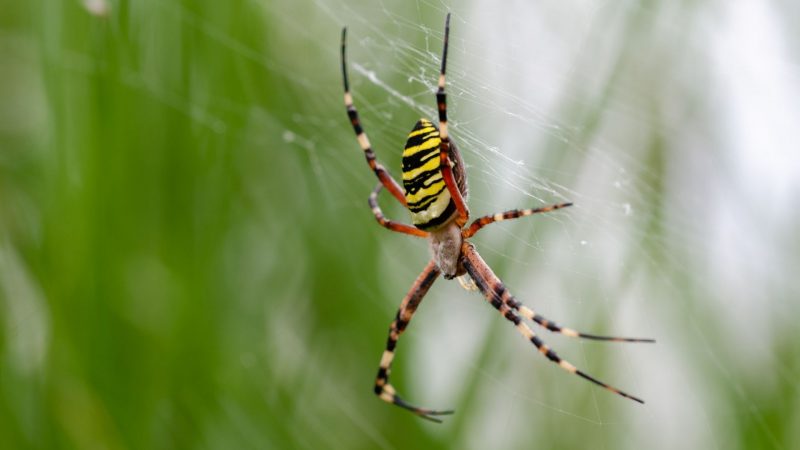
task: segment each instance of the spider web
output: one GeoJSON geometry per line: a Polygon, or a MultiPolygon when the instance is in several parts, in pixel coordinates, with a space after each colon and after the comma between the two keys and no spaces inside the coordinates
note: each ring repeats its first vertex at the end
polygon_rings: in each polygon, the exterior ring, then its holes
{"type": "MultiPolygon", "coordinates": [[[[265,55],[222,32],[187,7],[164,2],[155,6],[166,21],[195,30],[210,42],[260,66],[275,82],[303,95],[288,124],[269,111],[259,111],[275,133],[260,143],[280,142],[276,151],[300,152],[307,158],[315,176],[303,182],[325,199],[324,215],[365,221],[365,197],[374,183],[345,119],[338,68],[339,26],[348,25],[350,76],[355,102],[379,159],[398,177],[401,147],[418,117],[436,118],[434,95],[439,66],[445,13],[453,12],[447,82],[451,134],[467,162],[472,216],[572,200],[574,208],[488,227],[475,238],[478,250],[519,300],[560,324],[588,332],[657,338],[655,345],[589,343],[539,332],[564,358],[606,382],[645,399],[646,406],[626,401],[564,372],[536,353],[477,293],[465,292],[455,283],[436,282],[402,342],[394,374],[407,399],[432,407],[460,406],[444,426],[427,430],[434,437],[450,432],[447,442],[455,448],[575,447],[616,448],[732,448],[742,442],[758,447],[791,448],[800,442],[797,348],[800,287],[795,277],[800,267],[797,203],[800,186],[799,44],[790,31],[799,27],[800,11],[789,2],[754,4],[718,2],[516,2],[502,9],[489,2],[387,2],[354,4],[342,1],[250,2],[273,19],[274,54],[265,55]]],[[[299,445],[318,446],[305,432],[320,437],[326,447],[395,447],[390,431],[375,428],[371,417],[346,401],[367,391],[351,389],[347,377],[330,377],[319,391],[295,393],[302,400],[335,399],[342,430],[332,430],[317,414],[330,412],[318,406],[296,413],[299,445]]],[[[425,247],[374,226],[363,239],[381,243],[383,292],[363,288],[366,314],[389,323],[399,300],[428,258],[425,247]]],[[[290,321],[314,303],[296,305],[293,300],[274,304],[267,328],[270,338],[281,344],[275,363],[282,381],[304,373],[325,373],[338,363],[299,332],[306,323],[290,321]]],[[[233,133],[202,99],[187,100],[147,74],[128,73],[124,81],[218,134],[233,133]]],[[[31,307],[8,314],[8,324],[30,334],[30,315],[43,315],[31,307]]],[[[91,72],[94,61],[83,55],[67,55],[62,60],[74,70],[91,72]]],[[[384,195],[381,201],[388,216],[405,221],[405,212],[384,195]]],[[[20,264],[15,255],[2,253],[0,273],[12,273],[20,264]]],[[[255,106],[230,102],[225,107],[247,117],[255,106]]],[[[346,253],[348,242],[332,243],[346,253]]],[[[31,298],[39,291],[22,286],[31,298]]]]}
{"type": "MultiPolygon", "coordinates": [[[[549,317],[579,329],[658,338],[656,346],[589,344],[545,335],[562,356],[615,385],[645,397],[647,406],[628,404],[557,370],[521,343],[517,334],[474,295],[438,283],[403,344],[408,390],[432,406],[446,406],[456,398],[472,398],[456,447],[508,448],[532,442],[565,443],[549,429],[574,429],[599,437],[600,446],[726,448],[732,443],[731,432],[746,421],[759,441],[780,448],[788,441],[768,424],[768,415],[782,403],[757,389],[755,380],[769,379],[774,392],[799,372],[770,351],[799,330],[788,318],[798,313],[798,285],[784,267],[797,267],[797,216],[786,212],[800,190],[800,159],[789,143],[798,141],[799,108],[785,99],[798,98],[797,48],[791,48],[780,13],[789,6],[659,5],[574,2],[556,5],[541,3],[502,9],[480,2],[452,6],[420,1],[405,9],[389,5],[355,7],[331,2],[315,3],[326,20],[350,26],[349,63],[356,103],[379,158],[398,175],[399,148],[417,116],[435,118],[434,99],[445,12],[453,11],[447,97],[453,135],[468,165],[472,215],[564,201],[577,203],[570,211],[492,227],[477,238],[478,248],[518,298],[549,317]]],[[[387,290],[400,294],[422,265],[394,256],[408,251],[405,242],[390,240],[384,250],[387,290]]],[[[337,177],[360,177],[363,168],[342,157],[320,172],[321,184],[337,186],[337,177]]],[[[313,141],[303,123],[342,127],[340,119],[331,124],[327,106],[317,116],[303,117],[286,133],[313,141]]],[[[301,39],[317,40],[318,34],[305,32],[300,21],[287,20],[301,39]]],[[[395,304],[375,303],[376,316],[392,317],[395,304]]],[[[339,151],[356,146],[347,140],[312,151],[339,151]]],[[[332,41],[324,40],[332,65],[338,50],[332,41]]],[[[332,194],[333,210],[346,197],[332,194]]],[[[299,76],[311,86],[314,80],[308,74],[299,76]]]]}
{"type": "MultiPolygon", "coordinates": [[[[357,105],[380,159],[391,168],[414,116],[435,117],[433,94],[440,60],[443,16],[453,10],[447,92],[452,133],[469,166],[472,215],[564,201],[577,203],[570,210],[522,223],[496,225],[477,239],[480,251],[521,300],[557,321],[582,329],[656,337],[657,346],[605,346],[545,336],[569,361],[647,400],[645,407],[624,403],[551,367],[519,342],[517,334],[470,294],[439,285],[416,322],[405,353],[411,377],[414,396],[440,406],[466,392],[476,397],[457,446],[510,448],[530,443],[530,436],[548,436],[554,446],[563,441],[547,432],[557,423],[601,436],[601,446],[662,447],[727,448],[738,422],[752,422],[752,433],[768,446],[783,447],[787,438],[768,425],[768,414],[781,406],[776,398],[756,391],[753,380],[771,378],[773,388],[798,375],[796,365],[784,364],[771,350],[799,328],[784,317],[798,313],[798,284],[783,268],[797,265],[797,216],[784,210],[800,193],[800,158],[788,143],[798,142],[799,107],[785,99],[798,95],[797,52],[782,31],[781,11],[789,6],[653,5],[596,3],[514,5],[513,11],[478,2],[454,7],[419,0],[414,8],[399,11],[389,6],[358,8],[318,3],[325,15],[350,27],[350,68],[357,105]]],[[[405,259],[393,257],[406,249],[392,243],[386,250],[386,279],[411,280],[416,274],[405,259]]],[[[364,169],[343,161],[323,177],[364,169]]],[[[395,305],[377,306],[389,317],[395,305]]]]}

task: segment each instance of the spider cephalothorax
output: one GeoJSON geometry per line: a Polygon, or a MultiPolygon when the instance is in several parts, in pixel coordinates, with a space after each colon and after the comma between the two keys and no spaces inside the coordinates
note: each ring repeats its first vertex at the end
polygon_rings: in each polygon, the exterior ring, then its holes
{"type": "Polygon", "coordinates": [[[512,210],[478,218],[465,228],[470,213],[466,205],[467,189],[466,171],[460,153],[448,136],[445,81],[450,15],[446,18],[442,61],[436,96],[439,122],[438,128],[428,119],[419,120],[410,133],[403,154],[403,189],[378,161],[361,124],[350,93],[345,60],[346,29],[342,31],[341,54],[345,106],[359,144],[364,152],[367,162],[380,181],[369,196],[369,204],[378,223],[390,230],[428,239],[432,258],[402,301],[395,319],[391,324],[386,348],[381,359],[373,391],[383,400],[405,408],[426,419],[440,421],[436,416],[453,413],[416,407],[402,400],[389,382],[390,369],[399,336],[403,333],[422,299],[440,274],[449,279],[467,274],[490,304],[517,328],[522,335],[536,347],[539,352],[563,369],[577,375],[624,397],[643,403],[640,399],[613,387],[587,374],[557,355],[522,319],[529,320],[551,331],[572,337],[619,342],[655,342],[651,339],[613,337],[588,334],[557,325],[516,300],[467,239],[488,224],[568,207],[571,202],[531,209],[512,210]],[[384,187],[411,213],[412,226],[385,219],[376,197],[384,187]]]}

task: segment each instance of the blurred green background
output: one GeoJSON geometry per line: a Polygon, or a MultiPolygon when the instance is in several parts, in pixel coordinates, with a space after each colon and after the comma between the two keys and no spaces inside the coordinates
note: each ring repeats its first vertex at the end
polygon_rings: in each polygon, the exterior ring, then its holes
{"type": "MultiPolygon", "coordinates": [[[[455,448],[800,448],[800,295],[799,132],[800,110],[800,9],[791,2],[540,2],[499,7],[488,2],[206,1],[3,1],[0,5],[0,441],[2,449],[455,448]],[[351,76],[357,105],[380,159],[396,176],[405,135],[419,116],[432,116],[444,14],[453,11],[449,88],[453,134],[468,164],[473,215],[569,200],[577,203],[571,210],[490,227],[475,239],[479,250],[519,299],[560,323],[590,332],[655,337],[656,345],[611,345],[543,335],[562,355],[583,369],[646,400],[645,406],[619,398],[559,370],[535,352],[481,297],[450,282],[437,281],[399,346],[392,381],[410,402],[457,411],[438,426],[376,400],[370,388],[397,304],[428,259],[426,244],[376,226],[365,201],[375,182],[352,135],[342,105],[337,43],[342,25],[349,25],[351,76]]],[[[406,221],[407,215],[386,196],[381,200],[389,216],[406,221]]]]}

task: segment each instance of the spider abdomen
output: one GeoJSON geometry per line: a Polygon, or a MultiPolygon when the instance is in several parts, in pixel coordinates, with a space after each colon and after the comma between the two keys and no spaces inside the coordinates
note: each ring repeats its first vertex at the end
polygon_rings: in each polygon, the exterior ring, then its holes
{"type": "MultiPolygon", "coordinates": [[[[403,169],[402,176],[407,206],[411,214],[412,223],[418,228],[425,230],[434,230],[440,228],[452,219],[456,213],[456,208],[444,181],[441,169],[440,151],[441,139],[438,128],[429,120],[424,118],[419,120],[409,134],[402,157],[403,169]]],[[[451,140],[449,155],[453,165],[454,176],[461,192],[466,198],[466,177],[460,155],[451,140]]]]}

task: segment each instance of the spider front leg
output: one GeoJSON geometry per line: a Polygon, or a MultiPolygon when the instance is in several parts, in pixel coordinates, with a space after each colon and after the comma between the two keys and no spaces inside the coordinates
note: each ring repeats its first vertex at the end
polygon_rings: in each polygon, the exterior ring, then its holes
{"type": "Polygon", "coordinates": [[[423,418],[436,422],[442,421],[434,416],[451,414],[455,411],[450,410],[440,411],[417,407],[406,402],[397,395],[395,389],[389,382],[389,377],[396,346],[400,336],[405,330],[420,303],[440,273],[434,261],[430,261],[415,281],[410,290],[401,303],[395,318],[390,327],[386,348],[381,359],[374,387],[374,392],[381,399],[387,402],[404,408],[423,418]]]}
{"type": "Polygon", "coordinates": [[[344,90],[344,102],[346,107],[347,113],[359,144],[363,151],[368,164],[380,181],[387,189],[403,206],[407,206],[405,196],[401,187],[377,159],[375,154],[371,147],[368,137],[362,126],[350,92],[346,63],[346,28],[342,29],[341,44],[341,66],[343,78],[344,90]]]}
{"type": "Polygon", "coordinates": [[[446,81],[445,76],[449,38],[450,20],[450,14],[448,13],[446,19],[442,61],[436,96],[439,121],[439,129],[441,142],[440,147],[440,165],[443,179],[453,201],[457,211],[456,223],[460,228],[469,220],[469,212],[465,201],[459,189],[453,173],[451,162],[449,158],[450,152],[450,143],[448,131],[446,95],[445,89],[446,81]]]}

